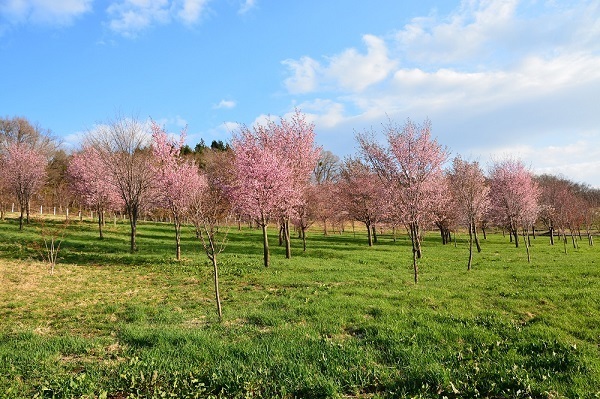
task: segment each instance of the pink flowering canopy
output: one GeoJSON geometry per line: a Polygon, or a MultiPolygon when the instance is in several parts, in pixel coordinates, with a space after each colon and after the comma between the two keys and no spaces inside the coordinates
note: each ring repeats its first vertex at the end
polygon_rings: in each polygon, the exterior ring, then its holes
{"type": "Polygon", "coordinates": [[[520,160],[507,159],[507,160],[497,162],[492,165],[490,173],[491,185],[490,189],[491,199],[491,208],[492,214],[497,223],[516,229],[518,225],[527,226],[531,226],[537,217],[538,209],[538,205],[539,189],[533,178],[532,174],[528,171],[520,160]]]}
{"type": "Polygon", "coordinates": [[[396,203],[396,215],[403,223],[419,225],[425,221],[432,218],[432,212],[437,191],[436,186],[441,180],[442,167],[448,156],[447,150],[431,137],[431,123],[427,120],[421,125],[417,125],[409,119],[401,127],[391,121],[384,127],[384,134],[388,142],[388,147],[384,148],[376,142],[372,134],[361,134],[357,136],[363,156],[370,161],[381,179],[388,183],[389,193],[396,203]]]}
{"type": "Polygon", "coordinates": [[[192,161],[186,161],[180,157],[180,151],[185,139],[185,131],[182,132],[178,140],[171,139],[165,130],[152,121],[152,148],[155,159],[155,166],[154,166],[159,205],[163,206],[171,211],[177,216],[179,216],[186,212],[196,192],[205,188],[207,184],[206,179],[203,175],[200,175],[197,165],[192,161]]]}
{"type": "Polygon", "coordinates": [[[124,206],[123,200],[118,191],[111,171],[106,167],[99,151],[93,147],[89,146],[75,154],[69,164],[67,171],[70,178],[71,189],[80,199],[84,205],[91,208],[101,210],[114,209],[124,206]]]}
{"type": "Polygon", "coordinates": [[[29,201],[30,197],[38,191],[43,186],[46,176],[46,172],[47,160],[43,154],[25,143],[14,143],[7,146],[3,165],[4,183],[8,189],[16,195],[20,203],[29,201]]]}
{"type": "Polygon", "coordinates": [[[314,145],[314,126],[306,122],[305,118],[298,110],[290,120],[281,119],[280,124],[270,121],[265,125],[256,125],[252,130],[245,126],[233,137],[232,146],[235,155],[234,164],[235,186],[232,191],[232,201],[241,213],[248,215],[261,223],[267,223],[270,219],[285,215],[289,216],[302,198],[301,192],[308,186],[311,174],[321,150],[314,145]]]}

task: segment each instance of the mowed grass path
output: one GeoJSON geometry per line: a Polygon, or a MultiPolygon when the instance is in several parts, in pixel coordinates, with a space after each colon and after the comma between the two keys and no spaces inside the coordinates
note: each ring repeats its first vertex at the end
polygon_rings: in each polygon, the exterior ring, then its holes
{"type": "Polygon", "coordinates": [[[211,269],[190,227],[184,233],[182,262],[174,262],[173,228],[167,224],[142,223],[139,227],[139,253],[128,254],[128,225],[107,223],[105,240],[99,240],[93,222],[72,222],[53,276],[31,245],[40,238],[35,223],[19,233],[16,220],[0,221],[0,398],[48,397],[65,398],[188,397],[390,397],[524,397],[547,398],[600,396],[600,273],[598,247],[589,247],[585,239],[565,256],[562,245],[550,246],[548,236],[532,240],[532,264],[528,264],[524,247],[518,249],[500,234],[487,236],[481,254],[475,254],[472,272],[466,272],[467,244],[459,235],[458,244],[443,246],[434,231],[426,236],[419,285],[412,283],[410,241],[403,235],[395,243],[384,234],[374,248],[367,248],[364,233],[323,236],[317,229],[309,233],[307,253],[302,253],[300,240],[293,240],[293,259],[284,259],[284,249],[277,246],[276,231],[271,230],[272,267],[263,268],[260,230],[230,230],[228,247],[219,259],[224,315],[222,323],[216,318],[211,269]]]}

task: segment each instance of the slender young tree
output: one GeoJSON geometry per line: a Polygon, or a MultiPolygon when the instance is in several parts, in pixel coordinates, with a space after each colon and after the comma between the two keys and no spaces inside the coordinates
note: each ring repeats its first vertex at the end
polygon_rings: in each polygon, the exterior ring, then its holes
{"type": "Polygon", "coordinates": [[[152,148],[155,161],[154,168],[158,197],[158,204],[168,209],[172,216],[175,230],[176,259],[181,260],[181,226],[182,220],[193,200],[191,193],[194,189],[205,184],[194,161],[181,157],[180,152],[185,140],[185,131],[182,132],[178,140],[170,139],[168,133],[153,121],[151,126],[152,134],[152,148]]]}
{"type": "Polygon", "coordinates": [[[136,240],[138,218],[143,210],[152,206],[156,196],[156,183],[152,152],[150,146],[150,135],[147,126],[136,119],[117,116],[118,117],[104,125],[98,126],[86,136],[87,145],[93,146],[100,154],[104,166],[111,175],[124,204],[130,223],[130,250],[133,254],[137,249],[136,240]]]}
{"type": "Polygon", "coordinates": [[[46,176],[46,172],[47,160],[43,153],[33,148],[27,143],[14,142],[7,146],[5,152],[3,165],[4,183],[9,191],[14,194],[19,204],[20,213],[19,222],[19,229],[22,230],[25,214],[26,216],[26,223],[29,223],[30,217],[30,203],[33,196],[40,190],[44,183],[46,176]]]}
{"type": "Polygon", "coordinates": [[[123,205],[123,201],[118,191],[114,177],[106,167],[99,152],[93,147],[84,147],[80,152],[73,155],[67,169],[71,189],[84,205],[96,211],[98,216],[99,238],[103,240],[103,229],[105,212],[109,210],[115,210],[123,205]]]}
{"type": "Polygon", "coordinates": [[[489,190],[483,170],[480,167],[478,161],[470,162],[462,160],[459,156],[454,158],[452,168],[448,174],[450,183],[451,192],[462,222],[466,225],[469,232],[469,256],[467,269],[471,270],[472,259],[473,255],[473,242],[475,237],[479,253],[480,247],[476,235],[476,227],[478,223],[489,208],[489,190]]]}
{"type": "Polygon", "coordinates": [[[394,210],[396,220],[401,220],[409,229],[412,244],[413,258],[414,282],[418,283],[418,268],[417,259],[421,257],[421,229],[424,224],[432,219],[432,210],[435,199],[436,185],[442,173],[442,166],[447,158],[447,150],[431,138],[431,124],[429,120],[420,125],[414,123],[409,119],[401,126],[389,121],[384,127],[384,134],[387,138],[388,146],[384,147],[377,143],[373,134],[364,133],[357,136],[363,158],[369,161],[389,190],[392,201],[396,206],[394,210]]]}
{"type": "Polygon", "coordinates": [[[222,319],[222,308],[220,296],[218,265],[217,257],[225,248],[227,234],[227,230],[219,229],[219,226],[224,223],[230,211],[230,206],[225,194],[224,187],[220,186],[218,180],[210,179],[216,177],[209,174],[209,179],[202,175],[200,180],[196,186],[186,194],[192,199],[187,208],[187,214],[197,230],[197,235],[208,258],[211,262],[213,269],[213,280],[218,318],[222,319]]]}

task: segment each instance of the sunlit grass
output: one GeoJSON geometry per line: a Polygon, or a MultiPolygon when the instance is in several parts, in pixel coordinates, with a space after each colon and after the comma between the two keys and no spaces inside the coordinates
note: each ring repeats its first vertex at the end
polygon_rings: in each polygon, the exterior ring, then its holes
{"type": "Polygon", "coordinates": [[[272,267],[263,268],[260,230],[230,230],[228,246],[220,258],[224,319],[218,322],[211,282],[211,269],[190,227],[184,231],[181,263],[174,260],[174,233],[171,224],[140,223],[137,254],[128,254],[128,225],[107,223],[104,241],[97,238],[97,228],[92,221],[72,222],[53,276],[30,243],[40,239],[34,224],[19,233],[15,220],[0,221],[0,392],[9,398],[33,397],[159,397],[163,394],[179,397],[419,397],[594,397],[600,393],[600,273],[597,249],[586,243],[564,255],[562,245],[550,246],[547,236],[533,239],[531,265],[523,248],[514,248],[502,234],[489,235],[480,254],[475,254],[472,272],[467,272],[467,239],[459,235],[457,245],[442,245],[434,231],[426,236],[419,285],[413,283],[409,238],[400,235],[395,243],[384,233],[375,247],[368,249],[363,232],[324,235],[316,229],[309,234],[307,251],[302,253],[300,239],[293,242],[293,259],[284,259],[284,249],[277,246],[276,231],[271,231],[272,267]]]}

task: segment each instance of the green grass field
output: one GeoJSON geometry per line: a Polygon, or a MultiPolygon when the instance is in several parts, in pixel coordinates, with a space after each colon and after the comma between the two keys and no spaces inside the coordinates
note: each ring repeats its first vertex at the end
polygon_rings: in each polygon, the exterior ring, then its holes
{"type": "Polygon", "coordinates": [[[565,255],[561,244],[550,246],[548,236],[532,240],[532,264],[528,264],[524,246],[517,249],[498,233],[482,242],[483,252],[474,256],[473,271],[465,270],[468,252],[465,236],[458,238],[458,245],[442,246],[436,232],[425,236],[419,285],[413,283],[410,242],[404,235],[395,242],[384,234],[374,248],[367,247],[365,235],[348,233],[324,236],[317,229],[309,233],[307,253],[301,253],[301,240],[293,240],[293,259],[286,259],[273,229],[271,233],[272,267],[263,267],[260,230],[230,230],[228,246],[219,259],[224,318],[219,323],[214,303],[211,268],[190,227],[184,230],[181,262],[174,261],[174,235],[171,225],[147,223],[139,225],[138,254],[128,254],[128,225],[107,223],[104,240],[99,240],[92,221],[71,223],[53,276],[32,243],[41,241],[35,223],[20,233],[14,218],[0,222],[0,398],[160,398],[167,397],[310,398],[483,397],[496,398],[600,398],[600,260],[598,247],[588,247],[586,239],[565,255]]]}

